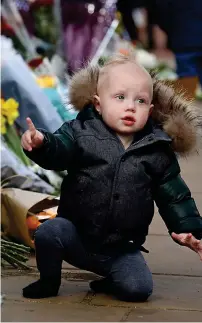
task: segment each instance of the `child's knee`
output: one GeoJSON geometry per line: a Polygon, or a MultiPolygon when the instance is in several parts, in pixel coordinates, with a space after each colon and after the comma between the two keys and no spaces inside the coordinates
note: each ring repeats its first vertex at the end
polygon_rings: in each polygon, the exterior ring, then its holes
{"type": "Polygon", "coordinates": [[[151,281],[133,281],[128,280],[118,283],[116,286],[117,295],[120,300],[132,302],[145,302],[153,292],[153,282],[151,281]]]}
{"type": "Polygon", "coordinates": [[[60,217],[56,217],[56,218],[49,220],[45,221],[44,223],[39,226],[35,234],[35,243],[36,247],[47,244],[50,246],[52,244],[57,243],[57,245],[59,241],[63,241],[66,236],[70,237],[74,234],[75,229],[74,225],[71,222],[64,218],[60,217]]]}
{"type": "Polygon", "coordinates": [[[48,220],[41,224],[37,229],[35,235],[35,242],[36,246],[38,244],[44,243],[43,244],[47,242],[50,243],[50,239],[52,242],[56,236],[60,235],[60,227],[65,219],[61,218],[53,218],[55,219],[48,220]]]}

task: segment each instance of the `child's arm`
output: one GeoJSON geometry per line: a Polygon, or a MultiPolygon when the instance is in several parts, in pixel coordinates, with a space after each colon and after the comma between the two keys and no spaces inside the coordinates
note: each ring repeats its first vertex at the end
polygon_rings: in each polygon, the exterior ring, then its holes
{"type": "Polygon", "coordinates": [[[64,123],[60,129],[59,129],[53,134],[43,130],[37,130],[32,122],[30,118],[27,118],[28,129],[23,135],[21,139],[21,143],[25,153],[29,158],[42,167],[46,169],[59,170],[66,170],[75,157],[76,147],[71,127],[69,123],[64,123]]]}
{"type": "Polygon", "coordinates": [[[199,253],[202,260],[202,244],[199,242],[202,237],[202,218],[200,216],[189,189],[183,180],[180,175],[180,168],[176,157],[174,153],[168,149],[167,153],[163,152],[164,158],[163,166],[159,164],[159,170],[155,179],[154,190],[154,199],[161,215],[173,239],[177,242],[190,248],[199,253]]]}

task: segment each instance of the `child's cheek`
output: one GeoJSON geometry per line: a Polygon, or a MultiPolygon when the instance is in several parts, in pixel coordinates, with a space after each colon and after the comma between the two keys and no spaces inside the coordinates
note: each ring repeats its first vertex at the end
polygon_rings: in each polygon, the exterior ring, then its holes
{"type": "Polygon", "coordinates": [[[143,113],[145,114],[141,114],[139,117],[139,120],[138,120],[141,127],[144,127],[147,121],[149,116],[148,113],[143,113]]]}

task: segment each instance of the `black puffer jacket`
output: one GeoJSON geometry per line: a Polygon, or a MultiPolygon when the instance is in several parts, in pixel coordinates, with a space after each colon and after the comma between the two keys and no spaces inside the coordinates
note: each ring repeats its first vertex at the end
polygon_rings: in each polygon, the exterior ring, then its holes
{"type": "Polygon", "coordinates": [[[157,204],[160,213],[168,228],[169,232],[192,232],[196,237],[200,237],[202,232],[202,221],[188,188],[180,176],[179,164],[171,146],[172,140],[151,118],[144,129],[135,135],[135,139],[129,148],[125,150],[120,140],[103,122],[91,103],[89,104],[78,114],[77,119],[66,123],[54,134],[43,131],[45,138],[44,147],[25,153],[34,161],[44,168],[58,170],[68,170],[68,174],[64,179],[61,190],[61,197],[58,215],[70,219],[76,226],[81,236],[91,249],[100,252],[118,245],[127,245],[128,241],[133,240],[135,247],[140,247],[144,242],[154,214],[154,200],[157,204]]]}

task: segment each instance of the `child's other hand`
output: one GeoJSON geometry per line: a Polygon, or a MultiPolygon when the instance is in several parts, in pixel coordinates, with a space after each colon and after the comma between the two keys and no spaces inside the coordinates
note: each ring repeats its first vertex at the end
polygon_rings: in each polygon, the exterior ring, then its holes
{"type": "Polygon", "coordinates": [[[36,129],[31,119],[29,118],[26,119],[28,125],[28,129],[22,136],[21,140],[21,144],[24,149],[28,151],[32,151],[32,148],[38,148],[43,144],[44,136],[41,132],[36,129]]]}
{"type": "Polygon", "coordinates": [[[171,235],[173,239],[177,241],[181,244],[191,249],[197,253],[202,261],[202,243],[201,241],[196,239],[191,233],[183,233],[177,234],[173,232],[171,235]]]}

